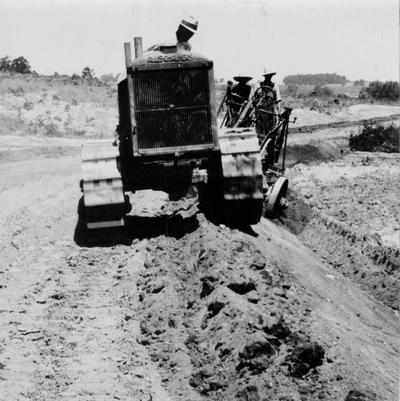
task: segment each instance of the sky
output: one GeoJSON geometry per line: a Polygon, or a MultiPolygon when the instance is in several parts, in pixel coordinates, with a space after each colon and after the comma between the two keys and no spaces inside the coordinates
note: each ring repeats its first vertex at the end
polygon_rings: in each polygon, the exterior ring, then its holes
{"type": "Polygon", "coordinates": [[[265,70],[277,72],[277,82],[281,81],[287,74],[335,72],[350,79],[383,80],[399,80],[399,0],[146,0],[0,0],[0,57],[8,55],[12,58],[23,56],[28,59],[33,69],[42,74],[63,73],[80,73],[85,66],[90,66],[98,76],[105,73],[118,73],[124,70],[123,42],[132,41],[134,36],[143,36],[144,48],[156,43],[175,40],[175,32],[181,19],[189,14],[199,21],[198,31],[191,41],[193,50],[214,60],[215,77],[228,79],[235,75],[250,75],[258,78],[265,70]]]}

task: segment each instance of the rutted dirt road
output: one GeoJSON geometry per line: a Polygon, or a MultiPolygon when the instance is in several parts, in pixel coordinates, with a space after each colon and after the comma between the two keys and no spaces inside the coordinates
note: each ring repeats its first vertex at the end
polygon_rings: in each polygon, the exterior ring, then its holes
{"type": "MultiPolygon", "coordinates": [[[[123,243],[105,246],[83,247],[73,240],[77,221],[76,210],[79,197],[79,155],[3,163],[0,185],[1,252],[0,287],[0,400],[140,400],[145,401],[224,400],[394,400],[398,398],[397,374],[399,370],[398,317],[392,309],[377,301],[349,277],[333,267],[328,256],[322,258],[303,244],[304,238],[289,232],[285,224],[264,220],[247,233],[213,225],[200,214],[191,224],[177,232],[162,219],[144,215],[140,218],[128,218],[129,233],[123,243]]],[[[158,198],[153,204],[163,204],[158,198]]]]}
{"type": "Polygon", "coordinates": [[[163,392],[144,348],[136,344],[137,322],[134,318],[137,301],[135,278],[142,263],[142,256],[131,247],[94,249],[80,248],[74,243],[73,233],[76,222],[77,191],[76,184],[79,174],[79,157],[35,160],[34,165],[28,161],[3,166],[6,180],[2,181],[0,190],[2,227],[1,231],[2,261],[0,281],[1,301],[0,313],[1,339],[0,400],[51,400],[68,399],[81,400],[138,399],[154,392],[163,399],[163,392]],[[119,280],[122,270],[127,273],[126,280],[119,280]]]}

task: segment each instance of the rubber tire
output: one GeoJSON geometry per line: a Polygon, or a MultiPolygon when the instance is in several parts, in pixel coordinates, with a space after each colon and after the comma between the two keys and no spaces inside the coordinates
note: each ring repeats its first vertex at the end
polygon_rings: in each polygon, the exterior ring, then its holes
{"type": "Polygon", "coordinates": [[[282,208],[280,204],[281,199],[287,195],[288,187],[288,179],[285,177],[279,177],[273,186],[270,194],[265,204],[264,212],[265,216],[270,217],[275,217],[282,212],[282,208]]]}

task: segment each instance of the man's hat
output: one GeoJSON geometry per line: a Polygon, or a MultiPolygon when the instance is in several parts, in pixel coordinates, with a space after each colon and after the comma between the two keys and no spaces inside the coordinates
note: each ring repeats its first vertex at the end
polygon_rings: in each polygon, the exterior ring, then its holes
{"type": "Polygon", "coordinates": [[[197,29],[198,25],[198,21],[193,18],[193,17],[190,16],[183,19],[182,20],[176,32],[177,41],[180,42],[186,42],[193,36],[197,29]]]}
{"type": "Polygon", "coordinates": [[[236,82],[240,83],[245,84],[254,78],[250,77],[251,76],[234,76],[233,78],[236,82]]]}
{"type": "Polygon", "coordinates": [[[276,72],[268,72],[261,75],[265,77],[265,78],[269,78],[273,76],[274,75],[276,75],[276,72]]]}

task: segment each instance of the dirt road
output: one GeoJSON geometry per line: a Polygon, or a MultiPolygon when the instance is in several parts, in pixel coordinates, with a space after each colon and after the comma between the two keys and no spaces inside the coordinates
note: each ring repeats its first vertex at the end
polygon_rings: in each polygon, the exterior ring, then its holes
{"type": "Polygon", "coordinates": [[[213,225],[200,214],[194,222],[180,231],[170,229],[162,219],[150,217],[128,218],[129,234],[121,244],[90,247],[81,246],[74,241],[80,165],[78,155],[43,158],[36,155],[37,159],[3,162],[0,185],[1,252],[0,287],[0,400],[140,400],[144,401],[223,400],[355,400],[395,400],[398,396],[397,380],[399,353],[397,317],[395,312],[375,299],[329,263],[303,244],[304,238],[289,232],[285,225],[264,220],[247,233],[213,225]]]}

